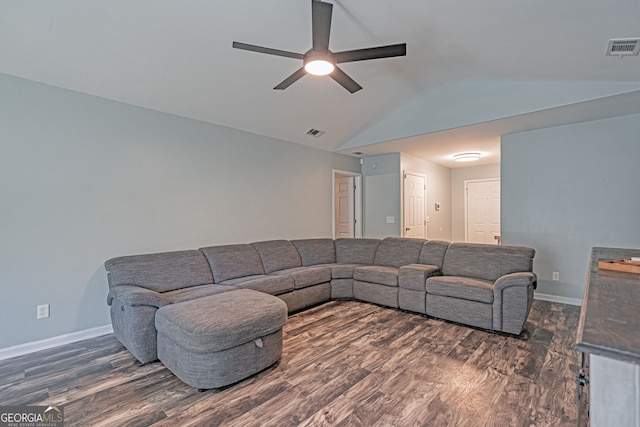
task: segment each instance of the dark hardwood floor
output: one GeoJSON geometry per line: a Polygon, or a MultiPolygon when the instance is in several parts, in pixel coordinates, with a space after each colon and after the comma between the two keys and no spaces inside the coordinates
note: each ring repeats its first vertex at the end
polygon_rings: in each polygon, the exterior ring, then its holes
{"type": "Polygon", "coordinates": [[[0,362],[0,405],[63,405],[66,426],[402,426],[548,426],[576,425],[575,378],[580,360],[573,347],[579,311],[576,307],[536,300],[522,337],[495,334],[419,315],[357,302],[334,301],[291,316],[284,330],[284,349],[281,363],[264,372],[222,391],[199,392],[182,383],[158,362],[140,365],[119,343],[112,334],[0,362]]]}

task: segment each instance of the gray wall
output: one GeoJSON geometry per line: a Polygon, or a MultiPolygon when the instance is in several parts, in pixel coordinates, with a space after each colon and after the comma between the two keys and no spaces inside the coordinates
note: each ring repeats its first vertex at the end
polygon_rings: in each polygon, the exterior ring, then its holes
{"type": "Polygon", "coordinates": [[[451,169],[451,192],[452,214],[452,228],[451,241],[465,241],[465,223],[464,210],[465,196],[464,181],[469,180],[500,178],[500,164],[495,164],[491,165],[486,165],[451,169]]]}
{"type": "Polygon", "coordinates": [[[364,218],[363,237],[374,238],[383,238],[389,236],[400,236],[401,219],[400,170],[400,153],[393,153],[384,155],[374,156],[364,158],[362,167],[363,183],[363,214],[364,218]],[[386,217],[393,217],[395,222],[390,224],[386,222],[386,217]]]}
{"type": "Polygon", "coordinates": [[[362,171],[364,184],[364,237],[377,238],[402,235],[403,188],[402,177],[404,172],[412,172],[426,175],[427,189],[426,214],[431,218],[427,229],[428,239],[450,240],[451,232],[451,200],[450,173],[449,169],[409,155],[396,153],[382,155],[367,157],[363,159],[362,171]],[[442,203],[440,212],[435,212],[435,202],[442,203]],[[387,217],[394,217],[394,223],[387,223],[387,217]]]}
{"type": "Polygon", "coordinates": [[[587,274],[590,251],[593,246],[640,248],[640,127],[640,115],[630,116],[526,132],[504,136],[501,143],[502,209],[503,244],[522,244],[534,247],[537,251],[533,269],[539,276],[539,293],[575,298],[581,298],[587,274]],[[551,281],[553,271],[560,272],[560,282],[551,281]]]}
{"type": "Polygon", "coordinates": [[[0,287],[0,348],[2,348],[110,324],[106,302],[107,287],[103,264],[108,258],[122,255],[194,248],[201,246],[277,238],[332,237],[331,186],[333,168],[360,172],[358,159],[76,93],[0,74],[0,287]],[[51,318],[36,321],[36,304],[51,304],[51,318]]]}

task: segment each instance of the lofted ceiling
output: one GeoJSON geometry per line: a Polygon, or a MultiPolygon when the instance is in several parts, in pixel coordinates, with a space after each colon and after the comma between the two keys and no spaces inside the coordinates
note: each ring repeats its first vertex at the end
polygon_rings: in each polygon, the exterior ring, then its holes
{"type": "Polygon", "coordinates": [[[352,95],[328,77],[306,76],[282,92],[272,88],[302,65],[299,60],[232,49],[232,40],[304,54],[311,46],[311,0],[168,1],[62,0],[53,2],[0,0],[0,72],[71,90],[332,151],[367,155],[401,151],[453,168],[452,153],[463,151],[482,151],[485,163],[498,163],[501,134],[640,112],[640,57],[605,57],[608,39],[640,37],[640,3],[636,0],[485,0],[397,0],[334,0],[330,50],[339,51],[406,42],[408,56],[341,64],[341,68],[364,88],[352,95]],[[549,93],[549,102],[518,103],[525,92],[516,88],[540,87],[539,94],[549,93]],[[466,117],[451,118],[458,112],[500,103],[514,107],[483,116],[469,110],[466,117]],[[558,85],[573,85],[577,90],[594,86],[606,88],[577,97],[574,92],[558,99],[558,85]],[[445,111],[451,115],[441,125],[420,125],[422,112],[436,118],[445,111]],[[305,134],[312,127],[326,132],[319,139],[305,134]],[[490,89],[503,85],[508,88],[495,98],[490,89]],[[400,116],[412,118],[409,126],[399,126],[400,116]],[[477,93],[482,93],[484,104],[474,105],[477,93]],[[465,85],[473,85],[473,91],[465,91],[465,85]]]}

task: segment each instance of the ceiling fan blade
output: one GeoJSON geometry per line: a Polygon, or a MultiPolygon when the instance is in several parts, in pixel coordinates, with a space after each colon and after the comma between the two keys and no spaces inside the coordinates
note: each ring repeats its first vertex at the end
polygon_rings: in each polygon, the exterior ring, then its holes
{"type": "Polygon", "coordinates": [[[333,53],[333,59],[338,63],[352,62],[357,61],[383,58],[399,56],[406,56],[406,43],[400,44],[376,47],[339,52],[333,53]]]}
{"type": "Polygon", "coordinates": [[[273,89],[278,90],[283,90],[285,89],[298,80],[306,74],[306,73],[303,66],[295,72],[284,80],[273,89]]]}
{"type": "Polygon", "coordinates": [[[363,88],[352,79],[338,67],[335,67],[334,71],[328,75],[333,79],[351,93],[357,92],[363,88]]]}
{"type": "Polygon", "coordinates": [[[273,55],[286,57],[298,59],[303,59],[304,55],[302,54],[291,52],[275,49],[259,46],[238,42],[233,41],[232,46],[234,48],[241,49],[255,52],[273,55]]]}
{"type": "Polygon", "coordinates": [[[312,50],[320,52],[327,52],[329,47],[329,42],[332,14],[332,4],[314,0],[312,0],[312,50]]]}

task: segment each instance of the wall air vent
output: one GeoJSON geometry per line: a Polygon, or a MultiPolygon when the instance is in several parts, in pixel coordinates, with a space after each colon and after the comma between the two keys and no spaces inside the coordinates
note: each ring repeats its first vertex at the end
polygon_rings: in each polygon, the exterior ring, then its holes
{"type": "Polygon", "coordinates": [[[638,56],[640,49],[640,38],[629,38],[625,39],[610,39],[608,45],[606,56],[638,56]]]}
{"type": "Polygon", "coordinates": [[[325,132],[325,131],[320,130],[312,128],[313,129],[310,129],[304,134],[316,137],[318,137],[322,136],[325,132]]]}

